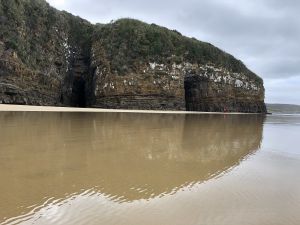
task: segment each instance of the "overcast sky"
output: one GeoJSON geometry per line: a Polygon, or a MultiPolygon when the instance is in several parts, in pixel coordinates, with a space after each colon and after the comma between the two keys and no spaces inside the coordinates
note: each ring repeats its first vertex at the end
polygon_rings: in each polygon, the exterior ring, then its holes
{"type": "Polygon", "coordinates": [[[266,103],[285,103],[300,104],[300,13],[300,0],[294,0],[174,0],[46,0],[53,6],[80,16],[94,23],[106,23],[121,18],[128,17],[142,20],[149,23],[153,23],[177,30],[183,34],[204,41],[209,42],[242,60],[247,67],[264,79],[266,91],[266,103]]]}

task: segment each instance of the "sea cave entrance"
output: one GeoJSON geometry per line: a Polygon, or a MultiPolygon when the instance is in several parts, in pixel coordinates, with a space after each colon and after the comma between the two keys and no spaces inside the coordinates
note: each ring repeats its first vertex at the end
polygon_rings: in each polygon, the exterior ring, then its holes
{"type": "Polygon", "coordinates": [[[75,77],[73,81],[72,88],[71,105],[73,107],[82,107],[82,108],[86,107],[86,84],[85,80],[81,77],[75,77]]]}
{"type": "Polygon", "coordinates": [[[206,111],[206,109],[205,105],[203,101],[203,97],[205,92],[208,88],[208,81],[203,78],[199,76],[191,75],[187,75],[184,80],[185,98],[186,110],[189,111],[206,111]]]}

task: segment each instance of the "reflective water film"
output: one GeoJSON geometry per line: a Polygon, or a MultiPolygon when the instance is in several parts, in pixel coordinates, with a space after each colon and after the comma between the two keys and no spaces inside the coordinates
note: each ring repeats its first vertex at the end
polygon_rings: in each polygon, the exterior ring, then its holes
{"type": "Polygon", "coordinates": [[[246,224],[300,224],[300,180],[298,174],[300,170],[299,142],[300,124],[300,117],[248,115],[166,114],[111,113],[0,112],[0,224],[118,224],[122,225],[157,224],[170,225],[188,224],[192,225],[221,224],[241,225],[246,224]]]}

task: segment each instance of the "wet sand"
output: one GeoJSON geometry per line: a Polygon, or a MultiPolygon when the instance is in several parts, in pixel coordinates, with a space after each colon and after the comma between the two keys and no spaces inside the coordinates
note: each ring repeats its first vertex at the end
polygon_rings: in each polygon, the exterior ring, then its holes
{"type": "Polygon", "coordinates": [[[153,110],[137,110],[115,109],[111,109],[89,108],[83,108],[67,107],[63,107],[41,106],[36,106],[20,105],[16,105],[0,104],[0,111],[9,111],[16,112],[20,111],[29,112],[115,112],[136,113],[148,113],[169,114],[248,114],[246,113],[234,113],[212,112],[201,112],[181,111],[175,111],[153,110]]]}

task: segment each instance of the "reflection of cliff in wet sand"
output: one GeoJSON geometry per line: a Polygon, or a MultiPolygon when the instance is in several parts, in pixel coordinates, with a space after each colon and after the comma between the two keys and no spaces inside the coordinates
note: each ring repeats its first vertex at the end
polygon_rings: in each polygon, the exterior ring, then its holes
{"type": "Polygon", "coordinates": [[[155,114],[96,113],[8,113],[0,113],[1,154],[6,157],[0,157],[0,178],[3,182],[0,188],[0,194],[6,207],[0,202],[0,219],[11,216],[18,206],[41,205],[45,200],[45,196],[57,199],[69,194],[95,188],[99,192],[111,197],[118,201],[131,201],[139,199],[150,199],[157,196],[173,193],[182,187],[207,180],[237,164],[245,157],[254,152],[260,147],[263,117],[256,115],[177,115],[155,114]]]}

